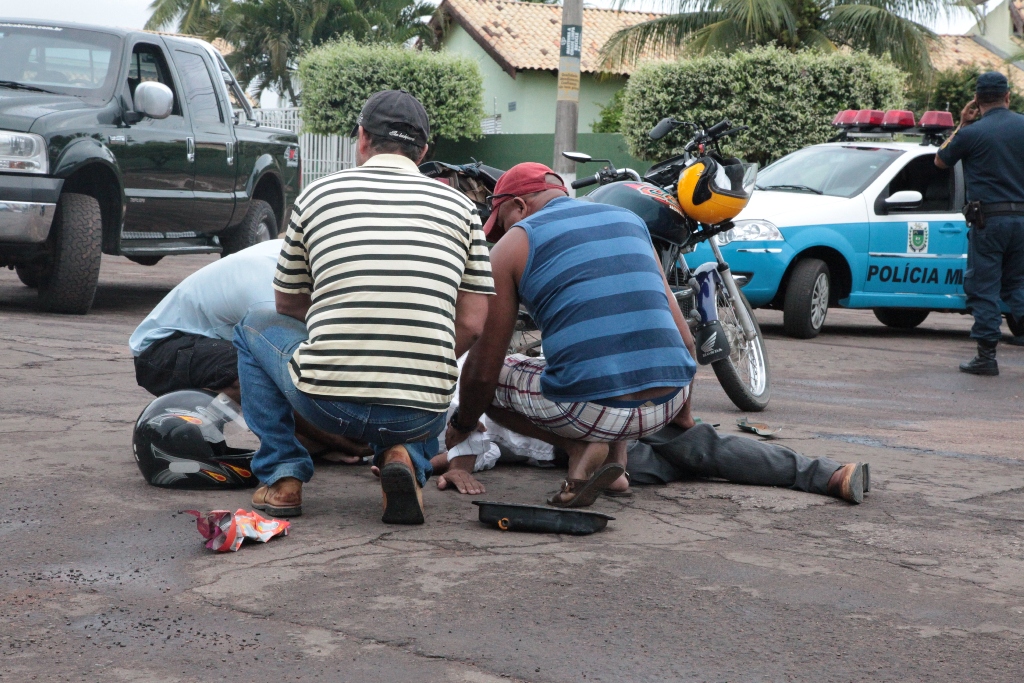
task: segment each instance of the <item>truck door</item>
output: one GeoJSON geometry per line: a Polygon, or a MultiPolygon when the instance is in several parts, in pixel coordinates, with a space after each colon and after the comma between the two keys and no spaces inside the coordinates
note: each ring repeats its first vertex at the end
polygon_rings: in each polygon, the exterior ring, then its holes
{"type": "MultiPolygon", "coordinates": [[[[870,229],[868,269],[865,280],[865,291],[909,295],[903,306],[914,306],[914,295],[963,296],[962,287],[966,248],[966,224],[963,216],[956,208],[957,186],[953,169],[939,169],[934,164],[934,149],[928,149],[925,153],[913,158],[898,172],[875,200],[870,229]],[[887,206],[883,200],[904,189],[920,192],[924,199],[919,206],[902,208],[887,206]]],[[[922,306],[938,305],[933,301],[929,303],[921,301],[922,306]]]]}
{"type": "Polygon", "coordinates": [[[176,47],[173,53],[173,59],[183,82],[184,95],[190,114],[194,143],[194,178],[195,210],[193,222],[199,232],[214,233],[228,227],[234,210],[235,198],[234,191],[236,170],[234,137],[228,108],[219,95],[219,89],[215,87],[214,71],[208,57],[198,47],[193,50],[176,47]]]}
{"type": "Polygon", "coordinates": [[[193,200],[193,165],[189,159],[188,141],[192,134],[190,124],[182,107],[180,84],[175,82],[162,47],[154,43],[139,42],[133,45],[127,79],[123,85],[122,98],[127,107],[133,106],[135,88],[143,81],[157,81],[167,86],[174,94],[174,104],[171,115],[161,120],[145,118],[129,127],[111,132],[106,143],[115,155],[122,170],[127,202],[122,239],[142,239],[161,236],[153,233],[178,232],[186,230],[190,223],[193,200]]]}

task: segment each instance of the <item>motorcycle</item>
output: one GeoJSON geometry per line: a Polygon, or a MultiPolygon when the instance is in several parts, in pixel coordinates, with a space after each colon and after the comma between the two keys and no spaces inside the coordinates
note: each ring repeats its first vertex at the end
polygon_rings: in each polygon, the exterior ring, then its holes
{"type": "MultiPolygon", "coordinates": [[[[769,366],[761,331],[748,303],[739,288],[742,282],[732,275],[713,237],[730,229],[733,224],[728,221],[715,225],[702,224],[685,215],[675,195],[676,185],[681,170],[695,159],[694,153],[721,155],[718,145],[721,139],[746,129],[724,121],[707,129],[690,123],[664,119],[650,133],[652,139],[661,139],[680,126],[691,126],[694,132],[682,155],[655,164],[644,177],[630,169],[616,169],[609,160],[594,159],[584,153],[564,152],[565,157],[579,163],[600,162],[608,164],[592,176],[576,179],[572,184],[574,190],[596,184],[602,186],[582,199],[619,206],[634,212],[645,221],[670,285],[695,338],[698,364],[710,364],[725,392],[737,407],[746,412],[760,412],[768,405],[771,390],[769,366]],[[682,257],[707,240],[717,260],[691,270],[682,257]]],[[[484,222],[489,210],[477,183],[491,192],[502,171],[475,161],[471,164],[455,165],[437,162],[421,165],[421,172],[462,190],[478,205],[484,222]]],[[[521,309],[508,353],[540,354],[543,340],[527,311],[521,309]]]]}
{"type": "Polygon", "coordinates": [[[720,140],[748,128],[734,127],[727,119],[707,128],[697,124],[665,118],[648,133],[652,140],[662,139],[677,128],[687,127],[693,132],[681,155],[656,163],[643,177],[629,168],[617,169],[609,160],[592,158],[580,152],[564,152],[565,157],[578,163],[602,162],[608,164],[592,176],[581,177],[571,183],[577,189],[597,184],[601,187],[580,199],[619,206],[630,210],[645,221],[673,293],[694,335],[697,362],[702,365],[710,364],[727,395],[739,409],[749,412],[761,412],[769,403],[771,391],[770,370],[762,333],[750,306],[740,288],[746,281],[733,275],[714,237],[733,228],[731,220],[712,225],[698,222],[685,213],[677,198],[677,183],[683,170],[703,156],[708,156],[720,163],[738,163],[735,159],[722,158],[720,140]],[[691,269],[682,256],[694,250],[702,242],[707,242],[716,260],[691,269]]]}

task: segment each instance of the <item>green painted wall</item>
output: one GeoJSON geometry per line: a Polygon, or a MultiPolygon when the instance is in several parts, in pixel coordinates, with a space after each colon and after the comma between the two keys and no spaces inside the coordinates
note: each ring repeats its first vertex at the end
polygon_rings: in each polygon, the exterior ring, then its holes
{"type": "MultiPolygon", "coordinates": [[[[474,159],[489,165],[506,170],[516,164],[528,161],[540,162],[549,166],[553,163],[554,147],[554,134],[499,134],[485,136],[477,141],[455,141],[439,140],[431,155],[431,159],[453,163],[467,163],[474,159]]],[[[628,153],[624,139],[621,134],[587,133],[578,135],[577,150],[598,158],[610,159],[617,168],[626,167],[632,168],[642,175],[652,164],[631,157],[628,153]]],[[[603,164],[589,163],[577,165],[577,177],[594,174],[603,164]]],[[[584,194],[594,188],[579,191],[584,194]]]]}
{"type": "MultiPolygon", "coordinates": [[[[442,49],[475,59],[479,63],[484,85],[483,100],[485,113],[489,116],[501,114],[502,132],[509,134],[554,134],[556,90],[556,73],[532,70],[517,72],[516,79],[509,76],[480,46],[463,28],[455,25],[445,39],[442,49]],[[509,110],[510,103],[515,103],[514,111],[509,110]]],[[[625,86],[627,80],[621,76],[600,77],[593,74],[583,74],[581,80],[579,133],[590,133],[594,122],[598,120],[602,106],[606,106],[615,92],[625,86]]]]}

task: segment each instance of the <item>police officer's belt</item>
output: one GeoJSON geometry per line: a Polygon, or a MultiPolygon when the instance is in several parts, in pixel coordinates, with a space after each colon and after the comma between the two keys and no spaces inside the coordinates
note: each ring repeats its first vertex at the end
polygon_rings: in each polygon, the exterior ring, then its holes
{"type": "Polygon", "coordinates": [[[982,211],[985,217],[1008,216],[1024,216],[1024,202],[1002,202],[998,203],[982,203],[982,211]]]}

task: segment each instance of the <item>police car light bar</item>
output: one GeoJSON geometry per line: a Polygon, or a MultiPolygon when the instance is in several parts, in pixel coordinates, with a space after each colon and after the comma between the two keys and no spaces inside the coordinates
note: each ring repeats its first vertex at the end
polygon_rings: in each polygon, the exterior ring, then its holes
{"type": "Polygon", "coordinates": [[[915,119],[912,111],[900,110],[888,110],[884,115],[881,125],[884,130],[897,132],[909,129],[915,127],[915,119]]]}
{"type": "Polygon", "coordinates": [[[920,122],[920,128],[925,131],[931,133],[935,133],[942,132],[953,129],[955,126],[952,113],[947,111],[927,111],[922,116],[920,122]]]}
{"type": "Polygon", "coordinates": [[[878,126],[882,124],[884,116],[884,112],[877,110],[860,110],[855,117],[854,122],[857,126],[868,127],[878,126]]]}
{"type": "Polygon", "coordinates": [[[838,113],[832,122],[832,125],[836,127],[847,128],[853,125],[858,112],[858,110],[845,110],[838,113]]]}

